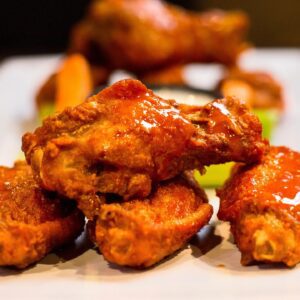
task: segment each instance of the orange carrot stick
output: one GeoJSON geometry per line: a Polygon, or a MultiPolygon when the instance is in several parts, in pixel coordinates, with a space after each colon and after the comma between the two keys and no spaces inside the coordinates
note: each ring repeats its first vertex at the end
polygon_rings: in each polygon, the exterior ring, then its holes
{"type": "Polygon", "coordinates": [[[93,86],[90,66],[86,59],[82,55],[78,54],[74,54],[67,57],[63,63],[57,75],[57,90],[55,102],[55,111],[61,111],[65,108],[69,106],[75,106],[79,104],[92,92],[93,86]]]}

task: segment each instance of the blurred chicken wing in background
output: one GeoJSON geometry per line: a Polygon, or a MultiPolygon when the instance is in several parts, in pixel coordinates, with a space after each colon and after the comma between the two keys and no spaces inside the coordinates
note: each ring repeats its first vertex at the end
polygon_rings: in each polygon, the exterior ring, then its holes
{"type": "Polygon", "coordinates": [[[228,65],[234,65],[240,52],[246,47],[245,36],[248,26],[248,20],[245,14],[240,12],[227,13],[220,11],[205,12],[200,14],[189,12],[160,0],[105,0],[100,1],[96,0],[92,2],[88,13],[83,21],[76,26],[71,37],[70,51],[84,54],[92,63],[106,66],[110,69],[123,69],[139,73],[179,63],[198,62],[218,62],[228,65]]]}
{"type": "Polygon", "coordinates": [[[234,69],[229,69],[220,83],[220,90],[224,96],[240,96],[248,103],[250,107],[261,109],[274,109],[281,110],[284,108],[284,104],[283,93],[281,85],[272,75],[265,72],[253,72],[247,71],[237,68],[232,68],[234,69]]]}
{"type": "MultiPolygon", "coordinates": [[[[81,54],[89,65],[92,78],[93,88],[106,83],[110,74],[117,69],[121,69],[131,72],[141,80],[149,83],[168,84],[186,84],[182,71],[184,65],[193,62],[215,62],[230,66],[236,65],[239,55],[248,45],[245,39],[248,28],[248,18],[243,12],[226,12],[217,10],[200,13],[191,12],[159,0],[96,0],[91,3],[85,18],[72,29],[67,58],[72,54],[81,54]]],[[[52,105],[55,106],[57,91],[67,89],[60,86],[56,75],[52,75],[44,84],[39,91],[37,97],[38,109],[42,109],[44,103],[49,103],[49,96],[52,97],[52,105]]],[[[70,75],[67,87],[73,83],[73,79],[70,75]]],[[[91,89],[85,96],[92,92],[91,89]]],[[[66,108],[68,100],[66,99],[66,108]]]]}

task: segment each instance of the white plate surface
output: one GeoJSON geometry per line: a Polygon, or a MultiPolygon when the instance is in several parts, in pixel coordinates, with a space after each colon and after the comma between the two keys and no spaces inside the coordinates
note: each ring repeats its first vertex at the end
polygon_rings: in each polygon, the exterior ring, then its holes
{"type": "MultiPolygon", "coordinates": [[[[240,256],[230,237],[228,224],[218,222],[214,217],[211,225],[207,226],[195,237],[187,248],[147,271],[136,271],[126,268],[120,268],[109,264],[94,250],[89,249],[84,234],[75,244],[49,255],[36,265],[22,272],[0,268],[0,299],[152,299],[296,299],[300,299],[300,267],[290,269],[271,266],[260,266],[242,267],[239,262],[240,256]]],[[[20,138],[24,131],[33,129],[35,125],[34,117],[35,113],[33,100],[36,89],[58,64],[59,56],[41,56],[37,57],[21,57],[9,59],[0,64],[0,138],[1,142],[0,153],[0,164],[11,165],[20,152],[20,138]]],[[[273,72],[284,84],[288,102],[286,114],[283,118],[274,138],[275,145],[284,144],[300,151],[300,83],[300,50],[282,50],[260,50],[249,52],[242,57],[242,65],[252,69],[263,69],[273,72]]],[[[201,78],[205,78],[198,65],[193,65],[189,70],[188,75],[194,85],[201,87],[201,78]]],[[[209,192],[216,211],[218,204],[213,192],[209,192]]],[[[207,79],[203,80],[207,87],[207,79]]]]}

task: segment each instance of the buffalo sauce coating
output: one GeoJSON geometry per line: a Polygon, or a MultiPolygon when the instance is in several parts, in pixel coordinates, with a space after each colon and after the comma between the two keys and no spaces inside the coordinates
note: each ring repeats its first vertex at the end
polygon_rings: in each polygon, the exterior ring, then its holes
{"type": "MultiPolygon", "coordinates": [[[[134,80],[126,80],[128,81],[119,82],[113,85],[113,88],[108,88],[102,91],[98,96],[101,102],[108,102],[112,103],[115,98],[117,102],[111,108],[111,112],[115,112],[110,116],[117,124],[121,121],[128,125],[135,125],[146,132],[151,133],[151,129],[159,128],[160,126],[164,125],[166,130],[171,130],[178,129],[179,134],[186,134],[190,135],[195,131],[194,127],[185,117],[179,113],[181,112],[169,102],[155,95],[152,91],[147,89],[141,82],[134,80]]],[[[155,130],[154,132],[151,134],[155,134],[155,130]]]]}
{"type": "Polygon", "coordinates": [[[174,106],[170,102],[160,98],[138,81],[131,80],[114,84],[113,89],[107,89],[98,94],[98,103],[104,103],[108,109],[107,113],[111,122],[117,124],[123,124],[129,133],[133,131],[144,141],[147,146],[151,147],[152,156],[155,162],[157,174],[160,177],[165,178],[169,177],[168,174],[171,170],[174,160],[181,158],[187,150],[187,146],[191,138],[195,134],[196,129],[192,123],[188,121],[182,113],[174,106]]]}
{"type": "Polygon", "coordinates": [[[263,157],[261,162],[253,165],[239,165],[234,169],[232,177],[227,181],[224,187],[217,191],[217,194],[221,200],[218,215],[219,219],[230,222],[231,230],[235,239],[236,243],[242,254],[241,261],[242,265],[248,265],[255,261],[269,263],[276,262],[274,263],[282,262],[288,266],[291,267],[299,263],[299,237],[300,205],[299,201],[300,187],[300,154],[285,147],[270,147],[263,157]]]}
{"type": "MultiPolygon", "coordinates": [[[[224,149],[231,149],[230,152],[232,157],[238,157],[243,151],[244,145],[241,138],[247,132],[247,128],[243,128],[243,122],[241,122],[242,118],[251,126],[251,121],[256,126],[260,123],[252,116],[250,116],[246,106],[241,104],[238,100],[228,97],[230,98],[224,99],[216,100],[208,104],[201,109],[195,106],[190,108],[187,106],[181,106],[182,110],[187,113],[190,114],[194,113],[194,117],[192,118],[192,122],[197,125],[198,124],[201,128],[205,128],[205,134],[211,136],[212,138],[217,136],[224,141],[223,145],[224,149]],[[247,112],[249,116],[247,118],[247,112]]],[[[253,135],[253,140],[256,135],[260,134],[260,130],[253,130],[252,134],[249,129],[249,134],[253,135]]],[[[197,136],[201,138],[202,131],[200,129],[197,136]]],[[[257,138],[261,138],[258,135],[257,138]]]]}
{"type": "Polygon", "coordinates": [[[210,120],[211,124],[210,128],[210,132],[213,136],[215,134],[220,134],[226,136],[226,141],[227,147],[231,149],[231,154],[234,158],[240,156],[240,153],[243,153],[243,148],[245,147],[241,141],[241,136],[243,135],[240,123],[239,125],[235,117],[241,118],[242,113],[244,113],[242,106],[240,108],[240,112],[234,113],[230,112],[224,104],[220,102],[216,101],[211,104],[213,108],[210,111],[210,120]]]}
{"type": "Polygon", "coordinates": [[[269,152],[263,157],[262,162],[252,166],[240,166],[236,171],[233,176],[226,184],[224,188],[218,191],[218,194],[222,200],[218,216],[222,220],[235,221],[239,213],[243,211],[244,205],[254,207],[256,212],[263,211],[270,209],[276,213],[286,212],[300,221],[300,203],[299,199],[300,191],[300,154],[285,147],[271,147],[269,152]]]}
{"type": "Polygon", "coordinates": [[[227,132],[231,138],[232,137],[237,133],[241,133],[232,115],[228,110],[223,103],[216,102],[211,104],[213,108],[211,112],[210,116],[212,116],[211,120],[212,124],[211,129],[211,133],[220,133],[227,132]]]}
{"type": "MultiPolygon", "coordinates": [[[[217,102],[213,102],[211,106],[209,117],[209,125],[208,132],[213,135],[214,134],[222,134],[226,135],[226,139],[228,140],[228,144],[233,148],[237,147],[240,143],[240,138],[241,132],[237,124],[233,114],[230,113],[223,103],[217,102]]],[[[240,149],[236,149],[238,154],[240,151],[240,149]]]]}
{"type": "Polygon", "coordinates": [[[298,153],[283,147],[273,149],[271,150],[273,157],[272,165],[274,165],[276,176],[266,184],[264,189],[259,193],[264,193],[266,196],[263,197],[263,199],[271,199],[265,201],[271,201],[275,203],[278,208],[287,209],[292,213],[296,213],[295,214],[300,221],[300,153],[298,153]]]}

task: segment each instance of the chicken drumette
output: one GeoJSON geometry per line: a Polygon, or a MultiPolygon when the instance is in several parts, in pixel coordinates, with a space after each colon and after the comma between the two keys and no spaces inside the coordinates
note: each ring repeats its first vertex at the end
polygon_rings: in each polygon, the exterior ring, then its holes
{"type": "Polygon", "coordinates": [[[48,190],[57,192],[70,198],[79,199],[80,206],[89,217],[85,203],[93,212],[99,204],[92,195],[106,193],[113,193],[128,199],[134,197],[146,197],[150,192],[153,183],[169,179],[185,171],[211,164],[229,161],[252,162],[259,160],[265,148],[265,143],[261,137],[261,125],[256,117],[243,105],[232,98],[217,100],[203,107],[194,107],[179,105],[174,101],[161,99],[139,81],[133,80],[125,80],[119,82],[90,98],[79,106],[67,109],[61,113],[45,120],[42,126],[33,133],[27,133],[23,138],[23,147],[26,157],[42,187],[48,190]]]}
{"type": "Polygon", "coordinates": [[[271,147],[270,151],[264,155],[261,163],[247,166],[243,165],[237,166],[234,171],[232,176],[221,190],[217,193],[221,200],[220,209],[218,215],[219,219],[231,222],[231,229],[238,247],[242,254],[241,263],[246,265],[254,261],[269,262],[282,262],[289,266],[293,266],[300,261],[300,183],[300,153],[296,152],[284,147],[271,147]]]}
{"type": "Polygon", "coordinates": [[[245,47],[245,35],[248,28],[248,19],[246,15],[240,12],[234,12],[228,13],[220,11],[212,11],[199,14],[190,12],[160,0],[103,0],[101,1],[93,1],[84,20],[75,27],[71,39],[71,51],[84,54],[92,64],[97,64],[112,69],[120,68],[132,71],[136,73],[143,73],[175,64],[193,62],[218,62],[228,65],[234,65],[239,54],[245,47]]]}
{"type": "Polygon", "coordinates": [[[0,266],[15,266],[19,268],[23,268],[39,260],[55,248],[72,241],[80,234],[84,226],[84,216],[76,207],[75,203],[70,201],[65,201],[52,193],[42,191],[35,182],[32,175],[31,169],[25,162],[17,162],[13,168],[0,167],[0,266]]]}
{"type": "MultiPolygon", "coordinates": [[[[184,83],[183,65],[192,62],[217,62],[231,66],[236,64],[239,54],[246,46],[245,37],[248,26],[248,18],[244,13],[236,12],[211,11],[199,14],[186,11],[183,9],[159,0],[96,0],[91,3],[88,12],[82,21],[75,26],[71,36],[68,54],[66,61],[70,59],[70,54],[80,53],[90,68],[93,86],[96,87],[106,82],[113,71],[117,69],[122,69],[132,72],[142,81],[162,84],[167,83],[184,83]]],[[[68,86],[83,76],[71,75],[68,81],[64,81],[65,87],[60,80],[60,69],[43,84],[37,95],[37,104],[40,110],[46,110],[49,102],[56,107],[57,97],[61,90],[68,90],[68,86]]],[[[73,90],[81,90],[79,85],[73,85],[73,90]]],[[[71,74],[77,73],[73,69],[71,74]]]]}
{"type": "Polygon", "coordinates": [[[275,109],[282,110],[284,107],[284,103],[283,90],[280,84],[272,75],[265,72],[254,72],[246,71],[238,68],[234,68],[229,70],[225,76],[219,84],[219,88],[224,96],[229,96],[234,95],[242,97],[251,107],[258,109],[275,109]]]}
{"type": "Polygon", "coordinates": [[[90,231],[92,238],[99,247],[102,253],[107,260],[116,264],[137,267],[149,267],[184,246],[188,240],[204,226],[207,224],[212,214],[212,208],[207,202],[205,192],[198,187],[192,187],[189,183],[182,179],[177,178],[159,185],[153,191],[146,199],[134,199],[124,203],[115,203],[102,205],[100,214],[96,220],[90,223],[90,231]]]}

